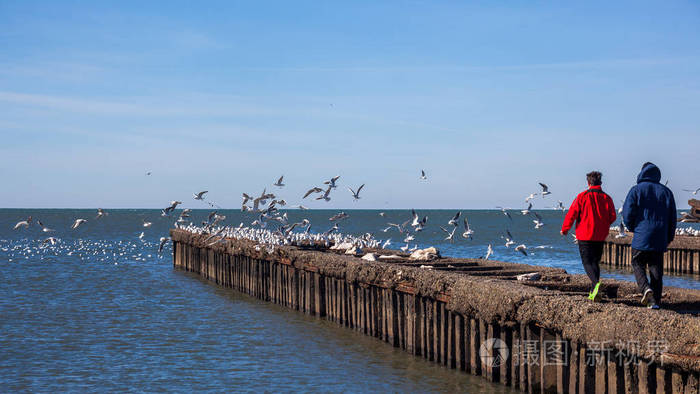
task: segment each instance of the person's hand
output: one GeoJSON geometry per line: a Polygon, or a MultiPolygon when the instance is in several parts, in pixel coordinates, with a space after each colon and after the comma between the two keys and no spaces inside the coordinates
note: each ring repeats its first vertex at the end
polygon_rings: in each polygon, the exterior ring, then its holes
{"type": "Polygon", "coordinates": [[[567,235],[567,232],[561,231],[560,230],[560,235],[565,236],[567,235]]]}

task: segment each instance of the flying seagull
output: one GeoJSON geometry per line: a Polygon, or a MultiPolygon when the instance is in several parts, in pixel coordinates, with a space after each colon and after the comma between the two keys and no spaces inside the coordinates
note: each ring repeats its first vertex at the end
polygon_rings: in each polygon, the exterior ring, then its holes
{"type": "Polygon", "coordinates": [[[32,222],[32,218],[31,216],[26,219],[26,220],[18,222],[13,228],[15,230],[20,228],[21,227],[28,228],[29,226],[32,222]]]}
{"type": "Polygon", "coordinates": [[[207,191],[200,191],[199,193],[193,194],[195,200],[202,200],[204,199],[203,195],[209,192],[207,191]]]}
{"type": "Polygon", "coordinates": [[[465,230],[465,232],[461,235],[466,239],[468,239],[472,240],[473,239],[472,236],[474,232],[469,226],[467,218],[466,217],[463,219],[465,230]]]}
{"type": "Polygon", "coordinates": [[[526,245],[522,244],[520,245],[518,245],[515,249],[515,251],[519,251],[520,252],[524,255],[527,256],[527,249],[526,245]]]}
{"type": "Polygon", "coordinates": [[[511,216],[507,210],[506,208],[502,207],[495,207],[501,209],[502,213],[512,221],[513,220],[511,216]]]}
{"type": "Polygon", "coordinates": [[[543,197],[551,193],[549,190],[547,185],[543,183],[539,182],[540,187],[541,185],[542,190],[541,194],[543,197]]]}
{"type": "Polygon", "coordinates": [[[426,174],[424,170],[421,170],[421,174],[420,179],[423,180],[427,180],[427,178],[426,174]]]}
{"type": "Polygon", "coordinates": [[[323,189],[322,189],[318,187],[312,187],[314,188],[310,189],[304,194],[303,199],[304,199],[310,195],[311,194],[316,193],[323,192],[323,189]]]}
{"type": "Polygon", "coordinates": [[[324,194],[316,198],[316,200],[323,200],[327,202],[331,200],[330,199],[329,194],[332,189],[334,186],[331,184],[330,183],[324,194]]]}
{"type": "Polygon", "coordinates": [[[336,176],[332,178],[328,181],[325,181],[324,184],[329,185],[330,188],[336,188],[336,182],[340,177],[341,176],[336,176]]]}
{"type": "Polygon", "coordinates": [[[281,187],[285,186],[285,184],[283,182],[284,175],[282,175],[277,181],[277,182],[273,184],[274,186],[281,187]]]}
{"type": "Polygon", "coordinates": [[[353,199],[356,200],[360,199],[359,193],[364,186],[364,185],[363,183],[357,190],[358,191],[354,191],[352,188],[348,187],[348,189],[352,194],[353,195],[353,199]]]}
{"type": "Polygon", "coordinates": [[[526,209],[522,210],[521,211],[522,215],[526,215],[530,213],[530,211],[532,208],[532,203],[529,203],[528,207],[526,209]]]}
{"type": "Polygon", "coordinates": [[[535,198],[535,193],[531,193],[530,195],[526,197],[525,201],[526,203],[535,198]]]}
{"type": "Polygon", "coordinates": [[[98,210],[97,214],[96,219],[98,219],[100,218],[108,215],[108,213],[101,208],[98,208],[98,210]]]}
{"type": "Polygon", "coordinates": [[[446,236],[445,240],[449,240],[451,243],[454,242],[454,235],[457,228],[458,227],[454,227],[452,231],[450,232],[443,227],[441,225],[440,228],[443,231],[447,234],[447,238],[446,236]]]}
{"type": "Polygon", "coordinates": [[[693,195],[697,195],[698,192],[700,192],[700,188],[695,189],[697,190],[685,189],[682,190],[688,192],[689,192],[693,194],[693,195]]]}
{"type": "Polygon", "coordinates": [[[143,220],[143,227],[147,228],[151,226],[152,224],[152,222],[149,222],[145,220],[143,220]]]}
{"type": "Polygon", "coordinates": [[[484,258],[484,260],[488,260],[489,258],[493,253],[492,245],[490,244],[489,243],[486,255],[484,258]]]}
{"type": "Polygon", "coordinates": [[[161,253],[165,245],[170,238],[162,237],[161,236],[158,251],[158,253],[161,253]]]}
{"type": "Polygon", "coordinates": [[[544,222],[543,222],[541,217],[535,212],[533,212],[533,213],[536,218],[536,219],[532,221],[535,223],[535,229],[538,229],[544,226],[544,222]]]}
{"type": "Polygon", "coordinates": [[[458,211],[453,217],[453,218],[449,220],[448,225],[458,226],[459,225],[458,220],[461,214],[461,211],[458,211]]]}
{"type": "Polygon", "coordinates": [[[76,219],[72,226],[71,225],[71,229],[76,229],[81,225],[88,221],[85,219],[76,219]]]}

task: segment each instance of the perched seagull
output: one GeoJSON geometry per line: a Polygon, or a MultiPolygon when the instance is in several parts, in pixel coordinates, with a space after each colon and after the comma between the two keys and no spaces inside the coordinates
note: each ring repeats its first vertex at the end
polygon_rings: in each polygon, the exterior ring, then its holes
{"type": "Polygon", "coordinates": [[[622,220],[621,220],[619,225],[618,226],[618,234],[614,237],[617,238],[623,238],[627,237],[624,224],[622,220]]]}
{"type": "Polygon", "coordinates": [[[544,222],[543,222],[541,217],[535,212],[533,212],[533,213],[536,218],[536,219],[532,221],[535,223],[535,229],[538,229],[544,226],[544,222]]]}
{"type": "Polygon", "coordinates": [[[208,191],[200,191],[199,193],[193,194],[194,199],[197,200],[203,200],[204,198],[204,194],[208,193],[208,191]]]}
{"type": "Polygon", "coordinates": [[[531,193],[528,197],[526,197],[525,201],[526,203],[535,198],[535,193],[531,193]]]}
{"type": "Polygon", "coordinates": [[[170,239],[171,238],[161,237],[160,240],[158,251],[158,253],[161,253],[165,245],[170,239]]]}
{"type": "Polygon", "coordinates": [[[454,242],[454,235],[457,228],[458,227],[454,227],[452,231],[452,232],[447,231],[446,229],[441,226],[439,228],[447,234],[447,237],[443,240],[449,240],[451,243],[454,242]]]}
{"type": "Polygon", "coordinates": [[[522,215],[526,215],[530,213],[530,211],[532,208],[532,203],[529,203],[528,207],[526,209],[522,210],[521,211],[522,215]]]}
{"type": "Polygon", "coordinates": [[[700,192],[700,188],[695,189],[697,190],[685,189],[682,190],[688,192],[689,192],[693,194],[693,195],[697,195],[698,192],[700,192]]]}
{"type": "Polygon", "coordinates": [[[474,232],[470,227],[468,223],[466,216],[463,220],[464,222],[465,231],[462,235],[465,239],[469,239],[471,240],[473,239],[472,236],[474,232]]]}
{"type": "Polygon", "coordinates": [[[153,222],[149,222],[145,220],[143,220],[143,227],[147,228],[151,227],[152,223],[153,222]]]}
{"type": "Polygon", "coordinates": [[[96,219],[98,219],[100,218],[108,215],[108,213],[101,208],[98,208],[98,210],[97,214],[96,219]]]}
{"type": "Polygon", "coordinates": [[[76,229],[81,225],[88,221],[85,219],[76,219],[72,226],[71,225],[71,229],[76,229]]]}
{"type": "Polygon", "coordinates": [[[318,187],[312,187],[314,188],[310,189],[304,194],[303,199],[304,199],[310,195],[310,194],[323,192],[323,189],[322,189],[318,187]]]}
{"type": "Polygon", "coordinates": [[[543,197],[551,193],[549,190],[547,185],[543,183],[539,182],[540,187],[541,185],[542,190],[541,194],[543,197]]]}
{"type": "Polygon", "coordinates": [[[524,255],[527,256],[527,249],[526,245],[522,244],[520,245],[518,245],[515,249],[515,251],[519,251],[520,252],[524,255]]]}
{"type": "Polygon", "coordinates": [[[328,181],[325,181],[324,184],[329,185],[330,188],[335,188],[337,187],[336,182],[340,177],[341,176],[336,176],[332,178],[328,181]]]}
{"type": "Polygon", "coordinates": [[[421,170],[421,174],[420,179],[423,180],[427,180],[427,178],[426,174],[424,170],[421,170]]]}
{"type": "Polygon", "coordinates": [[[510,214],[508,213],[506,208],[502,207],[495,207],[501,209],[502,213],[512,221],[512,218],[510,214]]]}
{"type": "Polygon", "coordinates": [[[281,176],[277,181],[277,182],[273,184],[273,186],[282,187],[286,185],[284,184],[283,181],[284,176],[281,176]]]}
{"type": "Polygon", "coordinates": [[[458,220],[461,214],[461,211],[458,211],[453,217],[453,218],[448,221],[448,225],[452,225],[456,227],[459,225],[458,220]]]}
{"type": "Polygon", "coordinates": [[[489,258],[493,253],[492,245],[490,244],[489,243],[486,255],[484,258],[484,260],[488,260],[489,258]]]}
{"type": "Polygon", "coordinates": [[[364,184],[362,184],[357,190],[356,192],[352,189],[349,187],[348,186],[348,190],[352,193],[353,197],[354,201],[355,200],[361,199],[360,198],[359,194],[361,190],[364,186],[364,184]]]}

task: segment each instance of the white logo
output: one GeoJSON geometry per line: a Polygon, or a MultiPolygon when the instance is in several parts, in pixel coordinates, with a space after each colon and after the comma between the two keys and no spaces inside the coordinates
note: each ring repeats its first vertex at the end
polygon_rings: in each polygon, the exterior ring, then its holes
{"type": "Polygon", "coordinates": [[[480,347],[479,352],[482,364],[486,366],[497,367],[505,363],[509,356],[509,350],[507,344],[498,338],[490,338],[484,341],[480,347]]]}

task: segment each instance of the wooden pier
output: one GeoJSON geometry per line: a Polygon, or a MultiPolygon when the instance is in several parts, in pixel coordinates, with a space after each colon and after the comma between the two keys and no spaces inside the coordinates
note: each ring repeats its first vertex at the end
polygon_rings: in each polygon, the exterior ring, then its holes
{"type": "Polygon", "coordinates": [[[560,269],[479,260],[442,258],[427,262],[411,261],[406,254],[387,262],[364,261],[356,257],[313,248],[281,247],[270,253],[249,241],[228,240],[210,245],[205,236],[172,229],[174,267],[196,273],[220,285],[330,321],[384,341],[413,355],[523,391],[571,393],[699,393],[700,382],[700,291],[670,288],[665,290],[663,310],[653,311],[640,307],[635,286],[630,282],[604,281],[604,302],[594,304],[585,299],[588,283],[582,275],[570,275],[560,269]],[[539,271],[541,278],[537,281],[519,282],[516,275],[539,271]]]}
{"type": "MultiPolygon", "coordinates": [[[[700,274],[700,237],[692,236],[676,236],[669,246],[667,251],[664,255],[664,271],[669,273],[686,274],[700,274]]],[[[633,238],[633,234],[629,233],[627,237],[621,238],[616,238],[617,232],[611,231],[605,242],[601,263],[622,268],[631,268],[632,250],[630,245],[633,238]]]]}

